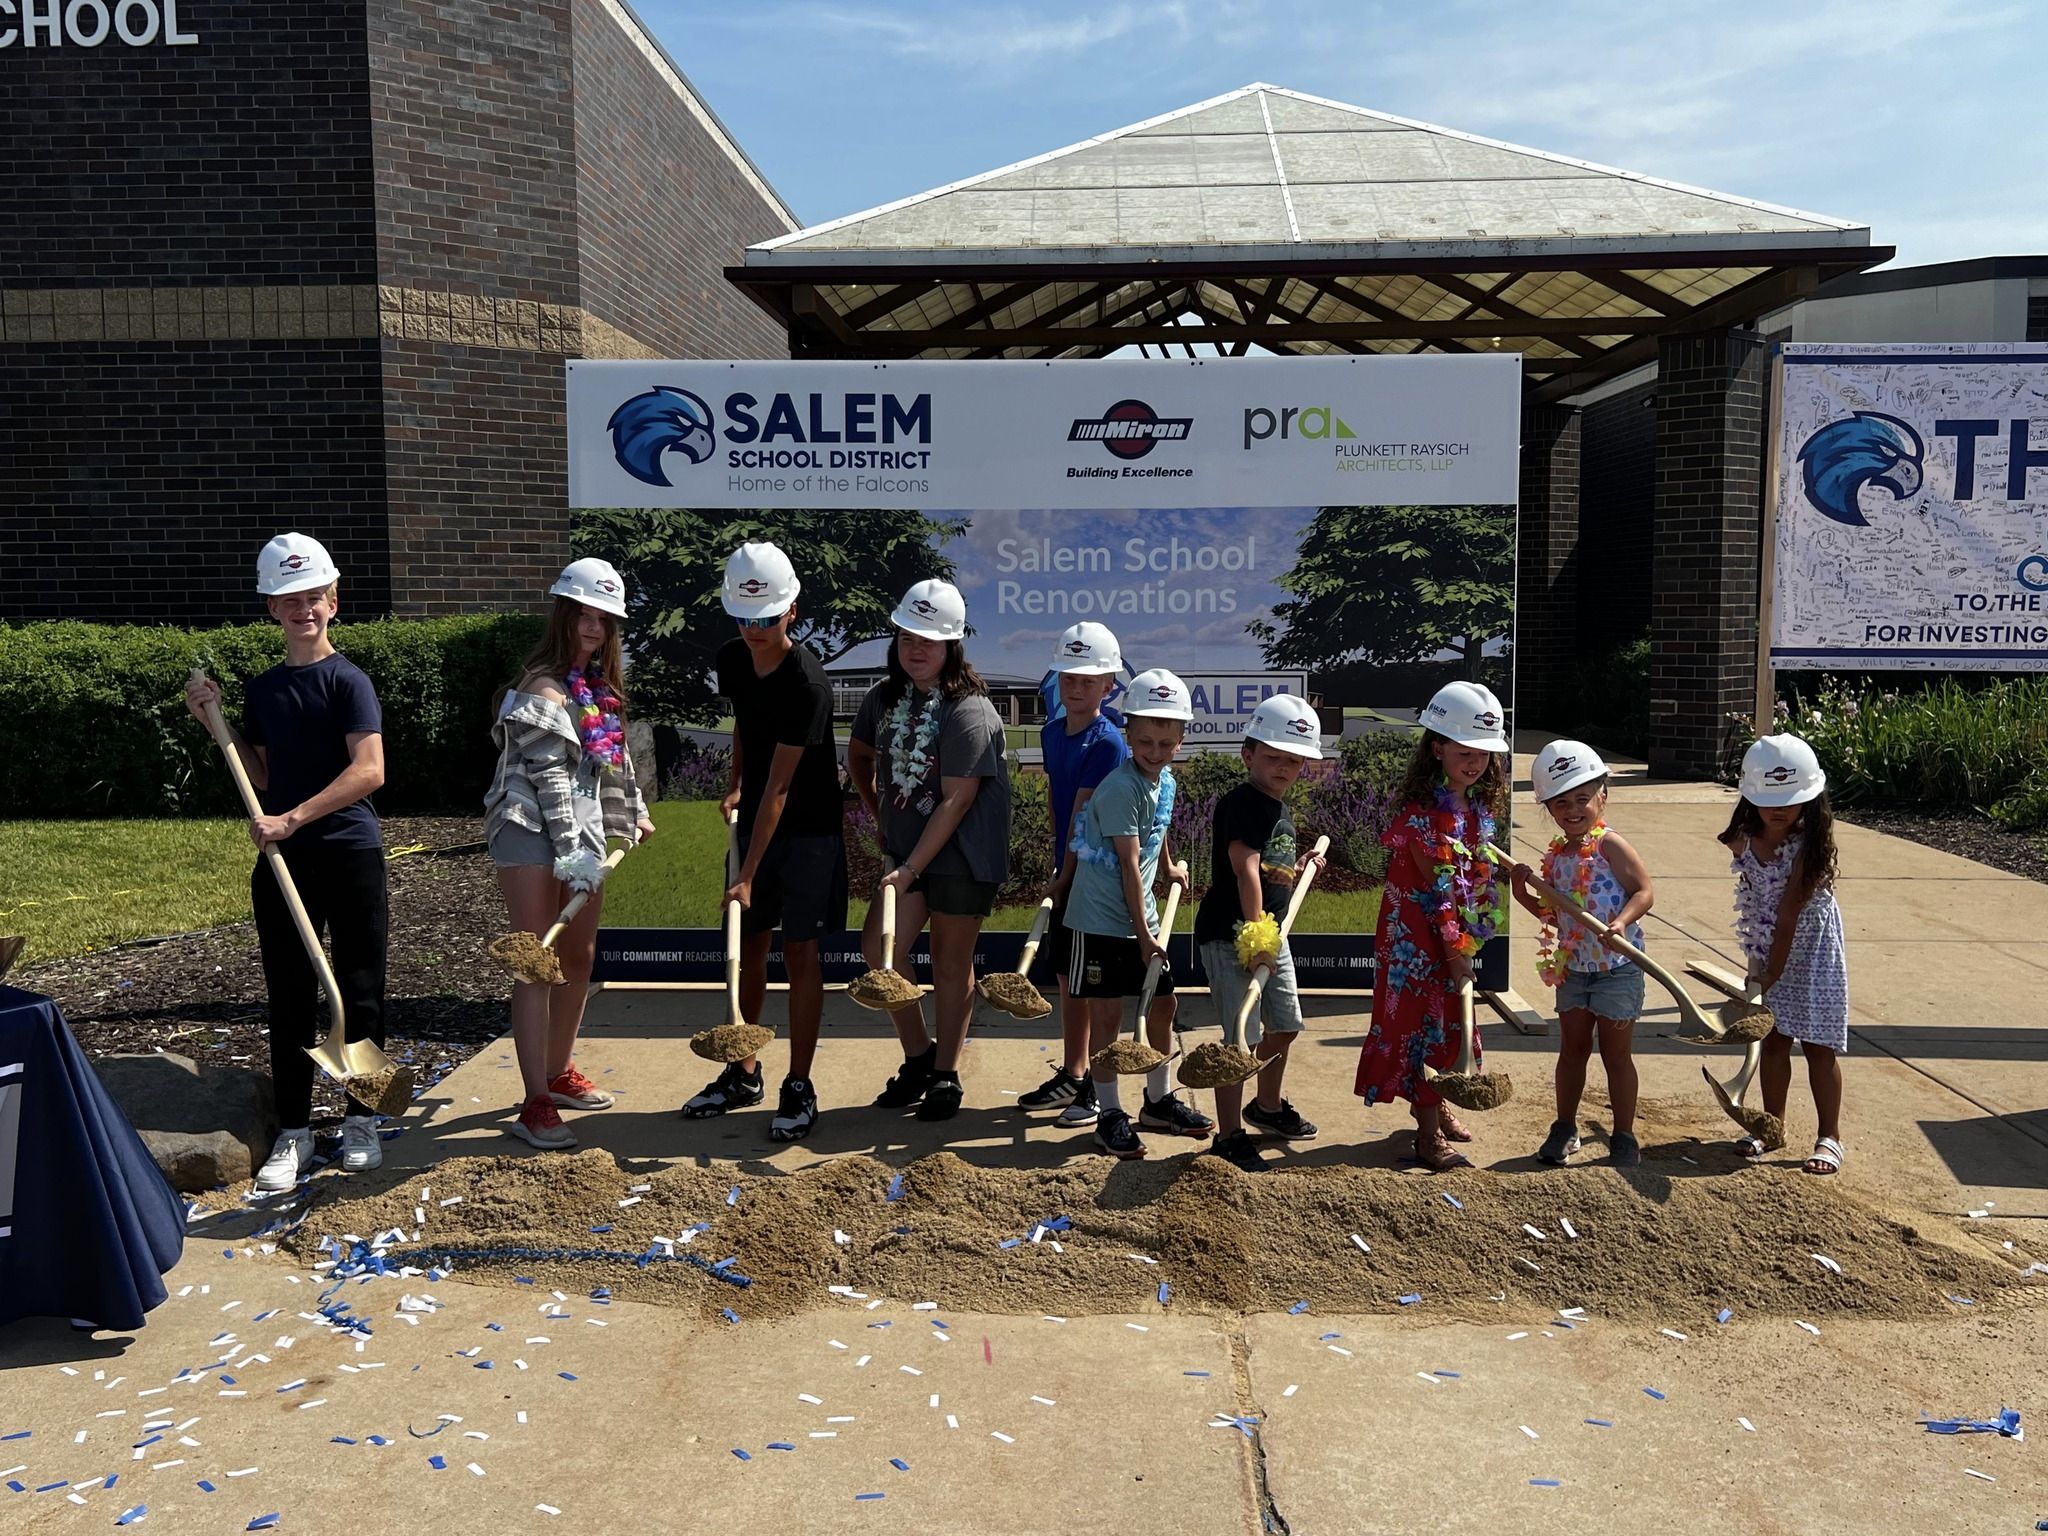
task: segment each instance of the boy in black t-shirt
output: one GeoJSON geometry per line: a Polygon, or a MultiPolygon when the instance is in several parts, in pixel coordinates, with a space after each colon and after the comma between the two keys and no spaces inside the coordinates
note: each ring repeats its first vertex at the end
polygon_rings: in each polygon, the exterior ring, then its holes
{"type": "MultiPolygon", "coordinates": [[[[270,541],[258,558],[257,590],[284,631],[286,660],[246,683],[243,730],[228,730],[265,812],[250,825],[253,842],[278,846],[315,931],[327,930],[350,1040],[385,1041],[383,1012],[388,922],[385,858],[378,819],[367,797],[385,782],[380,705],[368,677],[334,649],[327,634],[338,609],[338,573],[326,549],[309,537],[290,532],[270,541]]],[[[281,1134],[255,1179],[258,1190],[290,1190],[308,1169],[314,1153],[310,1124],[313,1063],[306,1050],[315,1043],[319,1008],[317,976],[268,861],[259,857],[250,882],[268,996],[271,1069],[281,1134]]],[[[382,1165],[375,1110],[349,1096],[343,1121],[341,1167],[362,1172],[382,1165]]],[[[221,695],[215,683],[200,677],[187,689],[187,705],[200,720],[221,695]]]]}
{"type": "Polygon", "coordinates": [[[1290,948],[1239,956],[1238,928],[1266,913],[1283,913],[1298,874],[1305,868],[1285,797],[1308,762],[1321,757],[1319,723],[1313,707],[1298,697],[1282,694],[1267,698],[1251,716],[1242,750],[1248,780],[1218,800],[1214,811],[1211,878],[1195,919],[1194,935],[1218,1018],[1228,1038],[1253,973],[1262,963],[1272,968],[1242,1043],[1266,1064],[1258,1074],[1256,1102],[1243,1106],[1243,1083],[1216,1087],[1219,1135],[1210,1150],[1246,1171],[1259,1171],[1265,1162],[1245,1126],[1288,1140],[1312,1140],[1318,1133],[1280,1094],[1288,1052],[1303,1025],[1290,948]]]}
{"type": "MultiPolygon", "coordinates": [[[[732,771],[722,810],[738,817],[738,863],[725,898],[743,905],[740,1004],[743,1018],[759,1024],[765,1002],[767,960],[774,933],[780,928],[789,987],[790,1062],[769,1132],[774,1141],[798,1141],[810,1134],[818,1114],[812,1070],[824,1004],[819,940],[846,927],[847,878],[841,789],[830,685],[817,658],[791,638],[800,586],[791,563],[776,545],[744,544],[728,561],[720,597],[740,632],[717,653],[717,688],[733,707],[732,771]]],[[[705,1118],[762,1102],[765,1090],[757,1057],[731,1064],[682,1108],[685,1118],[705,1118]]]]}

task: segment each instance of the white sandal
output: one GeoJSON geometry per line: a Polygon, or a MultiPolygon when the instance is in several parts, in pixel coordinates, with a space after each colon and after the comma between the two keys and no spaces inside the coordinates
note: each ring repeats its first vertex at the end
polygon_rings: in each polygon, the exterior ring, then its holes
{"type": "Polygon", "coordinates": [[[1802,1170],[1813,1176],[1831,1176],[1839,1171],[1843,1164],[1845,1153],[1842,1143],[1831,1137],[1820,1137],[1802,1170]],[[1814,1164],[1822,1165],[1817,1169],[1814,1164]]]}
{"type": "Polygon", "coordinates": [[[1734,1141],[1733,1146],[1738,1155],[1749,1161],[1759,1161],[1768,1149],[1762,1139],[1754,1135],[1746,1135],[1734,1141]]]}

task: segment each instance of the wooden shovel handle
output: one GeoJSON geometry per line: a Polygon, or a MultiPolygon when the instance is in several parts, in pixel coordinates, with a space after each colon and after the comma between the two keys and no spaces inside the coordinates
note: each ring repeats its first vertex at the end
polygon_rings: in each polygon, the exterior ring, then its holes
{"type": "MultiPolygon", "coordinates": [[[[1234,1043],[1241,1044],[1252,1013],[1258,1007],[1264,986],[1271,976],[1271,966],[1261,965],[1254,970],[1238,1012],[1234,1043]]],[[[1279,925],[1280,938],[1283,944],[1289,935],[1311,885],[1318,866],[1312,863],[1297,881],[1279,925]]],[[[1320,858],[1326,854],[1330,840],[1328,836],[1321,836],[1313,846],[1311,858],[1320,858]]]]}
{"type": "Polygon", "coordinates": [[[740,1011],[739,992],[741,961],[741,905],[736,899],[726,903],[724,927],[726,951],[726,987],[730,1022],[744,1022],[740,1011]]]}
{"type": "MultiPolygon", "coordinates": [[[[558,919],[547,931],[542,940],[542,947],[551,949],[566,929],[587,905],[593,891],[578,891],[571,896],[558,915],[558,919]]],[[[601,867],[607,874],[621,862],[631,845],[624,845],[608,854],[601,867]]]]}
{"type": "Polygon", "coordinates": [[[881,924],[881,970],[894,971],[894,953],[896,938],[896,886],[884,883],[881,890],[882,911],[881,924]]]}
{"type": "MultiPolygon", "coordinates": [[[[263,844],[261,851],[285,900],[304,948],[319,974],[327,994],[333,1018],[332,1032],[326,1044],[338,1047],[346,1041],[343,1003],[339,989],[322,945],[299,896],[282,854],[273,844],[263,844]]],[[[251,819],[265,814],[216,702],[210,702],[204,710],[206,727],[223,754],[251,819]]],[[[193,681],[205,680],[205,673],[196,667],[189,674],[193,681]]]]}
{"type": "Polygon", "coordinates": [[[1017,969],[1019,974],[1028,975],[1031,965],[1047,931],[1054,904],[1052,897],[1045,897],[1041,902],[1022,949],[1017,969]]]}
{"type": "MultiPolygon", "coordinates": [[[[1145,1018],[1164,970],[1164,957],[1155,956],[1149,963],[1139,1000],[1137,1014],[1137,1031],[1139,1039],[1143,1038],[1145,1018]]],[[[1183,887],[1179,880],[1170,884],[1167,900],[1161,913],[1157,935],[1162,946],[1170,942],[1183,887]]]]}

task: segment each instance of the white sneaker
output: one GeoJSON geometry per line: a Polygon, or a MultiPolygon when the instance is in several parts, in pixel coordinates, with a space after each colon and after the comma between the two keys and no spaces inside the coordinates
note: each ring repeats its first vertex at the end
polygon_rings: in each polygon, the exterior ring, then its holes
{"type": "Polygon", "coordinates": [[[347,1116],[343,1119],[341,1166],[346,1172],[359,1172],[379,1168],[382,1162],[381,1145],[375,1118],[370,1116],[347,1116]]]}
{"type": "Polygon", "coordinates": [[[293,1189],[314,1158],[314,1142],[309,1128],[283,1131],[277,1139],[270,1155],[255,1176],[255,1188],[267,1192],[280,1192],[293,1189]]]}

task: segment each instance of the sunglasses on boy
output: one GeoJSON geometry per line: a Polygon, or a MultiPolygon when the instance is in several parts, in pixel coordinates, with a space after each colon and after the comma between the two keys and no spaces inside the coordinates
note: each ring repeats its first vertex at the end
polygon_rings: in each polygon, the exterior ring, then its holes
{"type": "Polygon", "coordinates": [[[787,614],[786,609],[784,612],[761,618],[736,618],[735,622],[740,629],[760,631],[772,629],[779,625],[787,614]]]}

